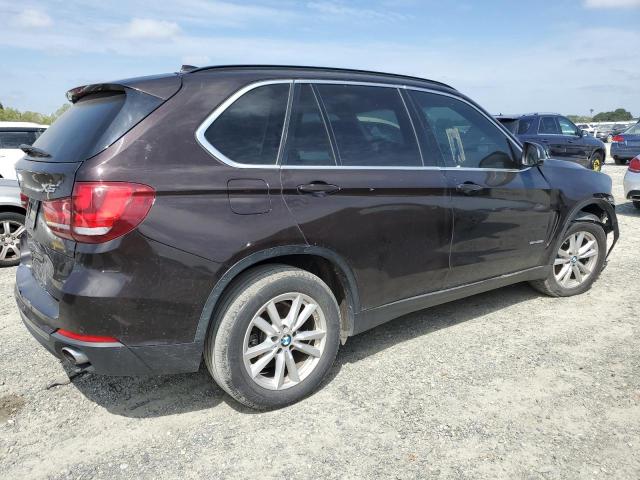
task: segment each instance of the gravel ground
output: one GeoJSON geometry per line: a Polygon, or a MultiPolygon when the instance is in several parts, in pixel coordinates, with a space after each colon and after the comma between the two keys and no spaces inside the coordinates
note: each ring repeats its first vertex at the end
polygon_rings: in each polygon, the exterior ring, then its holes
{"type": "Polygon", "coordinates": [[[367,478],[379,476],[395,478],[543,479],[560,478],[640,478],[640,309],[632,279],[637,279],[640,263],[635,235],[640,231],[640,214],[622,196],[622,177],[626,169],[608,162],[604,171],[613,177],[622,237],[607,268],[591,292],[565,300],[538,295],[523,283],[406,316],[349,340],[339,353],[336,365],[321,391],[299,404],[274,412],[256,414],[238,405],[213,384],[205,370],[189,375],[140,378],[111,378],[85,374],[69,380],[67,371],[30,336],[20,322],[12,296],[14,269],[0,270],[0,470],[6,479],[127,478],[133,479],[196,478],[367,478]]]}

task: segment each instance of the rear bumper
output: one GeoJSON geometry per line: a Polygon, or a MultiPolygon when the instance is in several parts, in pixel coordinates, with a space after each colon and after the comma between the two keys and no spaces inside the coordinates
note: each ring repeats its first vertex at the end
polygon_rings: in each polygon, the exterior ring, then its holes
{"type": "Polygon", "coordinates": [[[640,153],[640,147],[632,147],[617,143],[612,143],[611,145],[610,156],[621,159],[629,159],[633,158],[640,153]]]}
{"type": "Polygon", "coordinates": [[[67,346],[86,355],[89,361],[85,368],[98,374],[118,376],[164,374],[193,372],[199,370],[203,346],[199,343],[191,343],[158,345],[128,346],[118,342],[103,343],[78,341],[58,334],[56,328],[52,326],[59,323],[57,317],[58,312],[57,301],[46,292],[36,281],[28,267],[21,265],[18,269],[14,294],[21,317],[27,329],[38,342],[59,359],[64,359],[61,350],[67,346]]]}
{"type": "Polygon", "coordinates": [[[626,199],[636,200],[636,201],[640,200],[640,173],[631,172],[628,169],[623,180],[623,185],[626,199]]]}

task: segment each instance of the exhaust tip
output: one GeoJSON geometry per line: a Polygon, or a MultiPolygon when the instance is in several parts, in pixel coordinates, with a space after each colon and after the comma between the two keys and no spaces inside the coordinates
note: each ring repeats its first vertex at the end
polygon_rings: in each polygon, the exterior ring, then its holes
{"type": "Polygon", "coordinates": [[[77,366],[89,363],[88,357],[82,352],[77,350],[70,347],[62,347],[61,352],[63,358],[73,365],[77,366]]]}

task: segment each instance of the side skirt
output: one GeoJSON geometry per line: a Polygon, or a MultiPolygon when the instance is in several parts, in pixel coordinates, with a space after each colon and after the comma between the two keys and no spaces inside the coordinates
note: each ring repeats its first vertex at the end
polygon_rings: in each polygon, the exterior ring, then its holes
{"type": "Polygon", "coordinates": [[[517,283],[546,278],[550,267],[546,266],[540,266],[496,277],[485,280],[405,299],[367,310],[362,311],[356,316],[354,324],[354,335],[368,330],[400,316],[434,306],[517,283]]]}

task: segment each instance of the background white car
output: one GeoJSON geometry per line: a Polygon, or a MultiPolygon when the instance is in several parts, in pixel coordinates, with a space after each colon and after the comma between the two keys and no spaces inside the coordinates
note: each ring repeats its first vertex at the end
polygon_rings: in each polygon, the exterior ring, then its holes
{"type": "Polygon", "coordinates": [[[624,187],[625,197],[633,201],[634,206],[638,209],[640,209],[640,154],[630,161],[628,168],[623,181],[624,187]]]}
{"type": "Polygon", "coordinates": [[[35,141],[45,130],[48,126],[34,123],[24,122],[0,122],[0,176],[3,178],[16,179],[15,164],[25,154],[18,146],[22,144],[32,145],[35,141]]]}

